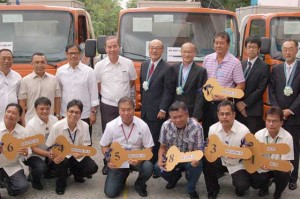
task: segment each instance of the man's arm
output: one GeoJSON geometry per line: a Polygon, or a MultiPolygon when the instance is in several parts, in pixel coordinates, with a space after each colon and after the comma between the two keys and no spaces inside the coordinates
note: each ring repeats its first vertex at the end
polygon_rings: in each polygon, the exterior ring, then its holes
{"type": "Polygon", "coordinates": [[[58,119],[61,119],[60,113],[61,105],[61,97],[55,97],[54,100],[54,112],[55,112],[58,119]]]}
{"type": "Polygon", "coordinates": [[[237,83],[236,87],[234,88],[244,90],[245,88],[245,82],[241,82],[243,83],[237,83]]]}
{"type": "Polygon", "coordinates": [[[166,165],[165,164],[163,160],[163,157],[166,153],[167,152],[167,148],[166,145],[162,144],[160,144],[160,147],[158,153],[158,165],[161,169],[162,168],[166,165]]]}
{"type": "Polygon", "coordinates": [[[25,122],[25,115],[27,108],[26,103],[27,105],[27,99],[19,99],[19,104],[22,108],[23,109],[21,119],[21,123],[25,128],[26,123],[25,122]]]}

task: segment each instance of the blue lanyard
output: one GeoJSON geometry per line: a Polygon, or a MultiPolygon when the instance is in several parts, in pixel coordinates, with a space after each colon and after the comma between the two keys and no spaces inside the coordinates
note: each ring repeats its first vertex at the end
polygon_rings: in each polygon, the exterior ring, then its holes
{"type": "Polygon", "coordinates": [[[76,135],[77,133],[77,129],[74,134],[74,138],[73,138],[69,129],[68,130],[69,136],[73,144],[75,144],[76,135]]]}
{"type": "Polygon", "coordinates": [[[181,64],[179,69],[178,82],[178,87],[182,86],[180,87],[184,88],[185,84],[189,74],[191,68],[190,66],[187,72],[185,77],[184,78],[183,71],[183,64],[181,64]]]}

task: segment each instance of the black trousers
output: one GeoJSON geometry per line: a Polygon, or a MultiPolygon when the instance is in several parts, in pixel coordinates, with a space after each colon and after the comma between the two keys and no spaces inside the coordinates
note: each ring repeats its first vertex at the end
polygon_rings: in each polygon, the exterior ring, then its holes
{"type": "Polygon", "coordinates": [[[254,134],[258,131],[264,128],[265,128],[265,124],[262,116],[251,116],[245,117],[238,111],[236,111],[236,119],[243,124],[248,127],[248,128],[252,134],[254,134]]]}
{"type": "Polygon", "coordinates": [[[219,121],[218,119],[217,112],[217,108],[219,103],[221,103],[221,101],[209,102],[206,101],[204,105],[203,118],[203,125],[204,137],[205,139],[208,138],[208,134],[210,126],[219,121]]]}
{"type": "Polygon", "coordinates": [[[72,155],[69,159],[65,158],[60,164],[51,163],[54,164],[54,169],[57,177],[56,184],[57,187],[66,187],[67,183],[66,178],[67,180],[67,173],[68,167],[74,176],[75,177],[86,177],[91,175],[97,172],[98,171],[98,167],[94,160],[87,156],[82,159],[82,161],[78,162],[72,155]]]}
{"type": "MultiPolygon", "coordinates": [[[[203,171],[207,190],[208,194],[212,193],[215,191],[220,190],[220,186],[218,182],[218,178],[223,175],[223,173],[227,171],[226,167],[222,165],[221,159],[219,158],[214,162],[210,163],[205,157],[201,160],[203,160],[203,171]]],[[[249,173],[245,170],[243,169],[244,170],[239,170],[231,174],[232,179],[232,183],[235,188],[237,192],[244,192],[248,190],[250,188],[251,184],[251,177],[249,173]]]]}
{"type": "Polygon", "coordinates": [[[106,127],[106,124],[119,116],[119,112],[118,107],[112,106],[105,104],[104,103],[100,101],[100,106],[101,118],[102,128],[102,132],[103,134],[106,127]]]}

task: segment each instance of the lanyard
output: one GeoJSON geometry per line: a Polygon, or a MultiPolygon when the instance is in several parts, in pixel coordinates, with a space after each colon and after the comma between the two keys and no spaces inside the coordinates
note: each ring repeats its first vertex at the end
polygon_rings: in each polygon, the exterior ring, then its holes
{"type": "Polygon", "coordinates": [[[189,74],[191,67],[189,67],[189,70],[188,68],[185,77],[183,74],[183,64],[181,64],[179,69],[178,82],[178,87],[182,86],[180,87],[184,88],[185,84],[189,74]]]}
{"type": "Polygon", "coordinates": [[[77,130],[75,131],[74,136],[74,140],[69,129],[68,130],[69,136],[73,144],[75,143],[76,136],[77,132],[77,130]]]}
{"type": "Polygon", "coordinates": [[[134,123],[133,123],[132,127],[128,136],[127,138],[124,130],[123,124],[121,124],[123,134],[125,138],[127,144],[130,137],[134,127],[134,123]]]}
{"type": "MultiPolygon", "coordinates": [[[[279,137],[277,136],[275,140],[275,145],[277,142],[279,137]]],[[[266,138],[267,144],[269,143],[268,139],[268,135],[266,138]]]]}
{"type": "Polygon", "coordinates": [[[291,86],[292,82],[294,78],[295,72],[298,62],[298,60],[296,60],[296,61],[289,77],[288,79],[287,68],[286,63],[284,63],[284,70],[286,81],[286,86],[291,86]]]}
{"type": "Polygon", "coordinates": [[[146,81],[148,81],[149,82],[154,72],[154,69],[151,75],[149,76],[150,69],[152,65],[153,62],[154,66],[155,69],[155,65],[154,62],[150,61],[149,64],[147,72],[146,81]]]}

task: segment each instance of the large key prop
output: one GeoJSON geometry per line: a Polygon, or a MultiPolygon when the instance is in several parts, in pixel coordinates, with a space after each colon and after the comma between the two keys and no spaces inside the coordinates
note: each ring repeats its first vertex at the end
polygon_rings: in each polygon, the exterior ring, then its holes
{"type": "Polygon", "coordinates": [[[55,155],[56,155],[65,157],[73,153],[77,153],[82,156],[93,156],[97,153],[96,149],[90,146],[78,145],[76,145],[69,143],[66,137],[62,135],[61,135],[57,137],[54,144],[47,149],[50,150],[50,148],[55,155]]]}
{"type": "Polygon", "coordinates": [[[119,168],[125,161],[132,160],[149,160],[152,158],[153,154],[151,150],[149,148],[141,150],[127,150],[123,149],[121,145],[117,142],[113,142],[110,147],[110,149],[106,152],[105,157],[109,162],[113,163],[116,168],[119,168]]]}
{"type": "Polygon", "coordinates": [[[195,161],[199,161],[203,156],[203,152],[201,150],[197,150],[189,152],[180,152],[178,148],[175,146],[173,146],[168,149],[168,150],[165,157],[166,158],[165,161],[166,165],[165,166],[165,170],[168,171],[168,172],[173,170],[178,163],[189,162],[195,161]]]}
{"type": "Polygon", "coordinates": [[[24,148],[36,146],[43,144],[45,141],[45,137],[41,134],[39,134],[32,136],[27,137],[22,139],[18,139],[13,136],[12,135],[7,133],[2,136],[3,152],[4,156],[9,160],[13,160],[16,156],[20,148],[24,148]]]}
{"type": "Polygon", "coordinates": [[[223,87],[218,83],[216,78],[209,78],[205,84],[202,89],[202,91],[206,100],[208,101],[212,101],[213,99],[213,95],[217,95],[234,98],[238,98],[239,99],[243,97],[244,95],[244,94],[243,90],[240,89],[223,87]]]}
{"type": "Polygon", "coordinates": [[[220,141],[219,137],[217,135],[213,134],[214,135],[210,135],[207,142],[207,145],[204,152],[206,158],[209,162],[213,162],[217,160],[216,159],[222,156],[225,157],[241,159],[249,159],[252,155],[251,151],[247,148],[243,147],[231,146],[226,145],[220,141]]]}
{"type": "Polygon", "coordinates": [[[289,152],[290,151],[290,147],[286,144],[282,143],[262,143],[257,140],[254,135],[249,133],[250,134],[246,134],[245,139],[245,146],[246,146],[251,150],[253,155],[250,159],[244,161],[244,165],[246,169],[249,173],[253,173],[256,171],[263,165],[268,169],[271,170],[277,170],[286,172],[291,171],[292,167],[292,165],[289,161],[285,160],[277,160],[264,157],[263,154],[285,154],[289,152]]]}

